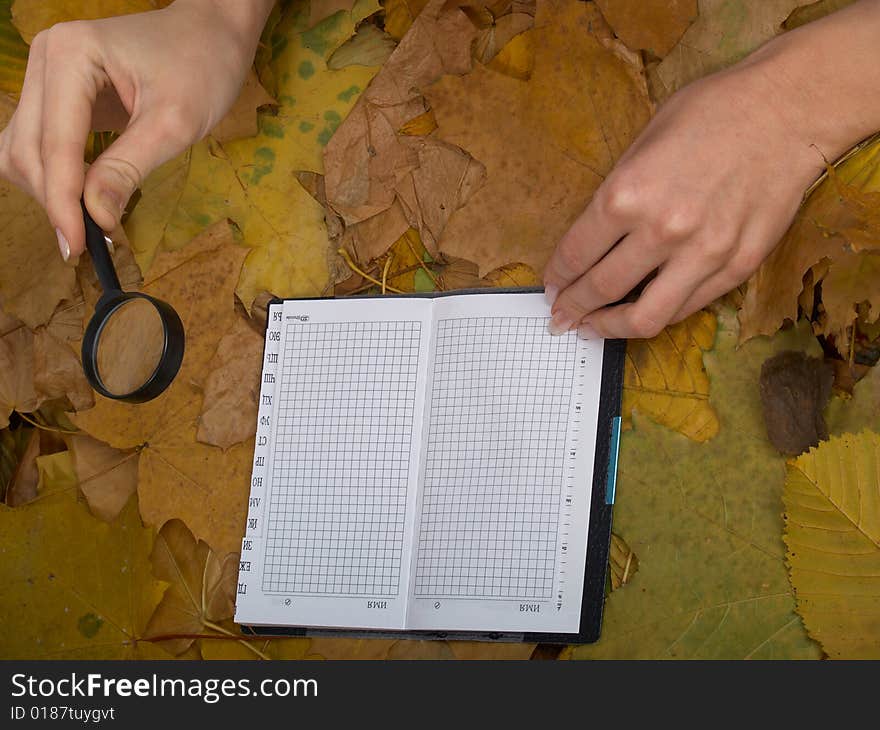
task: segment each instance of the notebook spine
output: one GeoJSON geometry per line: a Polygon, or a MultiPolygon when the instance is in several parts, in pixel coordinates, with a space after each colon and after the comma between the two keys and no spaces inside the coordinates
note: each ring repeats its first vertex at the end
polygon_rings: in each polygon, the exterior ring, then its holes
{"type": "Polygon", "coordinates": [[[269,444],[271,440],[274,405],[283,318],[283,304],[279,303],[269,307],[258,410],[256,437],[251,479],[251,489],[248,504],[246,531],[243,539],[237,591],[239,598],[247,595],[253,566],[258,549],[257,545],[263,537],[266,505],[270,455],[269,444]]]}

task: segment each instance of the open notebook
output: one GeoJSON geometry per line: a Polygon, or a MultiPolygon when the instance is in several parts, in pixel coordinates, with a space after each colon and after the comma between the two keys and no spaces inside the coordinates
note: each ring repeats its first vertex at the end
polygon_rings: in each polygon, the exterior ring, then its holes
{"type": "Polygon", "coordinates": [[[270,305],[246,536],[243,541],[235,620],[257,632],[296,633],[330,627],[347,631],[426,632],[433,636],[469,633],[532,640],[552,634],[569,641],[596,639],[601,615],[610,527],[608,476],[616,471],[610,434],[619,403],[623,343],[580,339],[573,333],[555,338],[546,331],[550,312],[542,293],[487,292],[456,295],[278,301],[270,305]]]}

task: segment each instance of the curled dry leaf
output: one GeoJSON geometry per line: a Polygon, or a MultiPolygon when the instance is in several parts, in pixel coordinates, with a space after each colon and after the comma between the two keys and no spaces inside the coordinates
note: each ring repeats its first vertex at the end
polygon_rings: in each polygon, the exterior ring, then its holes
{"type": "Polygon", "coordinates": [[[764,362],[761,370],[760,389],[765,424],[770,441],[777,450],[786,455],[797,456],[828,437],[828,432],[823,413],[830,397],[834,373],[832,365],[819,358],[807,357],[803,352],[787,351],[778,354],[764,362]]]}
{"type": "Polygon", "coordinates": [[[615,591],[625,586],[632,578],[634,574],[638,571],[639,563],[637,556],[625,541],[617,535],[612,533],[609,554],[609,567],[611,586],[611,590],[615,591]]]}
{"type": "Polygon", "coordinates": [[[187,336],[186,352],[180,373],[167,391],[149,403],[131,405],[98,397],[95,408],[72,416],[75,424],[93,437],[121,450],[140,448],[138,470],[140,511],[146,523],[158,526],[175,517],[184,519],[196,535],[224,554],[239,548],[246,507],[252,444],[243,444],[224,452],[196,441],[197,420],[201,407],[201,395],[192,384],[207,378],[207,367],[222,336],[232,328],[236,318],[233,291],[247,250],[236,244],[235,230],[226,220],[209,228],[182,251],[158,254],[145,280],[143,291],[171,304],[181,315],[187,336]]]}
{"type": "Polygon", "coordinates": [[[13,410],[26,413],[36,410],[43,399],[35,390],[33,381],[34,359],[33,333],[21,323],[0,311],[0,428],[5,428],[9,422],[9,416],[13,410]]]}
{"type": "Polygon", "coordinates": [[[797,599],[797,608],[809,633],[832,659],[880,659],[880,475],[880,435],[865,430],[859,434],[844,434],[823,443],[789,463],[784,494],[786,523],[784,535],[791,580],[797,599]]]}
{"type": "Polygon", "coordinates": [[[867,249],[880,233],[876,218],[876,206],[880,207],[880,141],[879,137],[833,170],[806,201],[779,245],[750,279],[740,315],[742,340],[761,334],[773,334],[787,318],[795,322],[805,286],[811,289],[821,281],[821,302],[823,315],[814,322],[817,333],[831,337],[841,354],[848,352],[850,329],[858,314],[858,306],[863,303],[869,305],[864,319],[868,323],[876,322],[880,313],[880,250],[867,249]],[[867,250],[854,251],[848,240],[867,250]]]}
{"type": "Polygon", "coordinates": [[[9,479],[0,485],[3,502],[10,507],[17,507],[35,499],[38,491],[39,474],[37,466],[37,458],[40,453],[40,431],[36,429],[17,429],[18,434],[11,434],[7,431],[3,431],[0,435],[0,447],[6,452],[5,447],[10,440],[18,442],[18,448],[13,447],[12,453],[3,453],[5,462],[9,457],[13,458],[16,462],[9,479]]]}
{"type": "Polygon", "coordinates": [[[643,82],[630,63],[622,60],[594,32],[604,24],[594,4],[569,0],[548,0],[539,4],[534,29],[535,67],[527,82],[477,66],[466,76],[447,75],[425,91],[439,125],[436,136],[467,151],[487,168],[487,181],[451,218],[440,236],[439,248],[443,253],[472,260],[485,272],[512,261],[520,261],[540,272],[559,239],[581,212],[605,175],[649,118],[651,108],[643,82]]]}
{"type": "Polygon", "coordinates": [[[180,655],[191,647],[195,638],[186,635],[217,632],[216,624],[232,617],[234,609],[234,598],[239,554],[218,555],[203,541],[197,541],[183,522],[175,519],[164,524],[156,538],[150,558],[154,576],[170,584],[150,619],[144,632],[146,638],[155,640],[167,636],[158,643],[173,655],[180,655]]]}
{"type": "Polygon", "coordinates": [[[66,440],[73,463],[80,490],[85,496],[92,514],[106,522],[112,522],[120,513],[136,490],[138,482],[138,451],[133,449],[125,450],[116,449],[89,436],[76,434],[67,436],[66,440]]]}
{"type": "Polygon", "coordinates": [[[525,264],[519,263],[511,263],[500,267],[491,271],[484,276],[483,280],[488,286],[501,288],[514,287],[532,287],[541,285],[541,281],[537,274],[532,268],[525,264]]]}
{"type": "Polygon", "coordinates": [[[667,427],[677,431],[695,441],[706,441],[718,434],[719,426],[717,415],[709,400],[709,379],[703,363],[703,353],[714,348],[717,326],[715,314],[701,311],[681,322],[668,327],[652,340],[631,340],[627,348],[624,378],[622,415],[626,426],[630,425],[632,412],[636,411],[667,427]]]}
{"type": "Polygon", "coordinates": [[[432,137],[416,137],[399,133],[406,123],[424,114],[428,107],[420,90],[445,74],[462,74],[471,69],[471,43],[477,30],[459,9],[445,9],[445,0],[431,0],[328,143],[324,156],[326,204],[349,230],[348,237],[358,236],[352,243],[341,237],[335,243],[353,248],[359,261],[369,261],[380,255],[411,226],[419,230],[423,242],[433,252],[451,213],[463,204],[483,182],[484,168],[459,149],[432,137]],[[350,230],[358,225],[369,226],[361,230],[350,230]]]}
{"type": "Polygon", "coordinates": [[[255,435],[257,419],[261,364],[264,340],[245,320],[239,317],[220,341],[216,351],[207,368],[208,375],[204,383],[204,398],[201,412],[199,416],[197,438],[200,442],[226,449],[255,435]]]}

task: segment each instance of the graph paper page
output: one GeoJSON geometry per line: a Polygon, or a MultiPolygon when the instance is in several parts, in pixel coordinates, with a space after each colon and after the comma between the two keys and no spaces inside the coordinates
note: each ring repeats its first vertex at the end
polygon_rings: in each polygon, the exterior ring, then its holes
{"type": "Polygon", "coordinates": [[[486,294],[436,299],[423,439],[424,448],[408,619],[409,629],[577,632],[580,622],[603,353],[603,340],[584,341],[572,333],[554,338],[546,331],[550,312],[542,294],[486,294]]]}
{"type": "Polygon", "coordinates": [[[408,587],[422,417],[432,305],[430,300],[365,299],[361,300],[291,300],[270,307],[254,470],[236,605],[236,620],[243,624],[404,629],[408,587]]]}

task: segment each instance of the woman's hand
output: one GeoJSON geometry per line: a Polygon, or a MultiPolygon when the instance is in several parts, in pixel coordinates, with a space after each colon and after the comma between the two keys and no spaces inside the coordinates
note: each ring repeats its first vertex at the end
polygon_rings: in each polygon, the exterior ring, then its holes
{"type": "Polygon", "coordinates": [[[823,168],[823,153],[831,159],[880,125],[877,101],[870,110],[861,97],[876,99],[875,71],[865,72],[865,64],[880,62],[876,41],[880,20],[880,3],[870,0],[772,42],[741,64],[686,87],[668,100],[599,188],[590,204],[558,245],[545,271],[545,287],[552,306],[551,332],[559,334],[577,326],[583,337],[654,337],[668,324],[679,321],[745,281],[778,243],[799,207],[804,191],[823,168]],[[611,307],[653,272],[657,273],[635,301],[611,307]],[[837,46],[840,79],[828,78],[834,67],[814,65],[832,57],[837,46]],[[868,74],[862,94],[858,76],[868,74]],[[846,68],[851,57],[859,58],[857,66],[846,68]],[[862,55],[853,48],[863,42],[862,55]]]}
{"type": "Polygon", "coordinates": [[[32,42],[25,79],[18,107],[0,138],[0,174],[29,192],[44,206],[57,232],[63,258],[79,255],[84,249],[84,228],[79,199],[83,194],[90,214],[105,231],[114,229],[130,196],[151,171],[205,135],[218,123],[236,99],[255,52],[258,37],[272,4],[271,0],[241,3],[236,0],[179,0],[164,10],[98,20],[61,23],[37,35],[32,42]],[[121,135],[85,172],[84,147],[91,130],[123,130],[121,135]]]}

